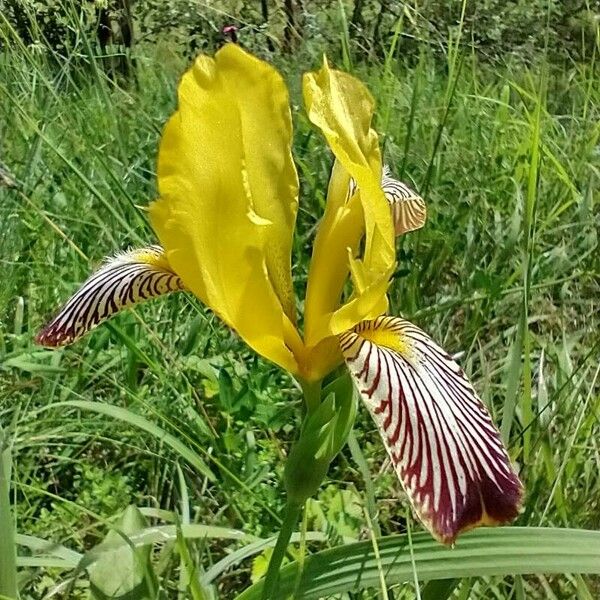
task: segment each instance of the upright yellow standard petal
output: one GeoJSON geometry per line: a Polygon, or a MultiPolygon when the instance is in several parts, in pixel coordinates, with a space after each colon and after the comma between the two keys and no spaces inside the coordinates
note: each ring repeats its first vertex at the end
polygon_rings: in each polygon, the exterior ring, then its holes
{"type": "Polygon", "coordinates": [[[234,329],[257,352],[292,372],[299,371],[294,351],[302,346],[295,325],[294,298],[291,277],[291,244],[297,209],[298,181],[291,153],[291,119],[287,89],[280,75],[269,65],[230,44],[221,49],[213,58],[201,55],[182,79],[178,89],[179,107],[165,127],[159,151],[158,164],[159,199],[149,207],[152,224],[167,254],[168,261],[187,287],[234,329]]]}
{"type": "Polygon", "coordinates": [[[336,158],[329,189],[325,214],[316,237],[310,269],[305,308],[306,346],[314,348],[328,337],[349,329],[365,318],[374,318],[387,308],[386,290],[395,264],[394,229],[388,203],[381,188],[382,166],[377,134],[371,127],[374,101],[363,84],[348,74],[333,70],[325,63],[320,71],[305,75],[303,83],[304,98],[309,118],[323,133],[336,158]],[[339,308],[344,284],[350,272],[352,276],[353,293],[348,303],[339,308]],[[357,255],[364,235],[364,248],[362,258],[357,255]],[[350,178],[356,183],[349,187],[350,178]]]}

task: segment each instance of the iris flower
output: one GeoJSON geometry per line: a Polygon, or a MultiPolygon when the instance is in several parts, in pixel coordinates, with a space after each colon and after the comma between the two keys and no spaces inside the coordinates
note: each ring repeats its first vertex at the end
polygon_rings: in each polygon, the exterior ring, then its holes
{"type": "Polygon", "coordinates": [[[303,96],[308,117],[326,139],[335,159],[328,188],[326,207],[314,241],[300,329],[291,271],[291,250],[300,188],[292,154],[292,123],[287,89],[280,74],[271,66],[230,43],[211,57],[201,55],[184,75],[178,89],[178,108],[164,128],[158,155],[158,198],[149,208],[150,221],[160,243],[111,257],[91,276],[36,338],[40,344],[51,347],[69,344],[120,310],[145,300],[180,290],[194,294],[259,354],[291,373],[306,388],[315,387],[336,368],[345,363],[360,396],[372,415],[397,474],[419,518],[439,541],[451,543],[462,530],[511,521],[517,514],[523,489],[489,414],[459,365],[418,327],[401,318],[387,315],[387,292],[395,266],[395,237],[419,228],[425,223],[425,202],[407,186],[393,179],[383,166],[377,135],[371,125],[375,103],[364,85],[348,74],[330,68],[325,60],[321,70],[303,75],[303,96]]]}

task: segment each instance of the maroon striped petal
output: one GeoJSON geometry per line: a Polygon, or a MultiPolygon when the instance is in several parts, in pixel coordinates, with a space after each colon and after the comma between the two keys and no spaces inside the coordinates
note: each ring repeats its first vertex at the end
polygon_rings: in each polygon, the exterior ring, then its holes
{"type": "Polygon", "coordinates": [[[396,236],[419,229],[425,224],[427,214],[425,200],[414,191],[406,184],[391,177],[388,167],[386,166],[383,171],[382,180],[382,188],[391,207],[396,236]]]}
{"type": "Polygon", "coordinates": [[[183,282],[170,268],[163,249],[159,246],[151,246],[146,248],[127,251],[107,260],[103,266],[85,281],[79,289],[67,302],[56,316],[36,335],[36,343],[49,347],[63,346],[74,342],[101,323],[122,310],[140,302],[163,295],[167,293],[183,289],[183,282]]]}
{"type": "Polygon", "coordinates": [[[436,538],[445,543],[452,543],[459,533],[480,525],[494,525],[510,521],[518,515],[522,493],[522,484],[512,468],[505,448],[488,412],[458,364],[420,329],[403,319],[392,317],[380,317],[372,321],[365,321],[340,336],[342,351],[356,386],[376,423],[396,471],[418,516],[436,538]]]}
{"type": "MultiPolygon", "coordinates": [[[[419,229],[425,224],[427,213],[425,202],[422,197],[413,190],[406,184],[392,177],[388,166],[384,166],[382,176],[381,185],[385,195],[391,207],[396,236],[419,229]]],[[[348,199],[352,197],[358,188],[357,183],[351,177],[348,187],[348,199]]]]}

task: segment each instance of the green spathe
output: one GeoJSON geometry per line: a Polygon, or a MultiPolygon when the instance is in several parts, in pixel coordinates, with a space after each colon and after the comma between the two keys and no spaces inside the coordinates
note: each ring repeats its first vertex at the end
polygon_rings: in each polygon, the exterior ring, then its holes
{"type": "Polygon", "coordinates": [[[284,478],[289,502],[300,507],[310,497],[316,493],[325,476],[332,461],[344,446],[355,419],[357,406],[356,396],[350,376],[346,372],[322,390],[322,401],[313,413],[308,415],[304,423],[300,437],[293,447],[286,463],[284,478]]]}

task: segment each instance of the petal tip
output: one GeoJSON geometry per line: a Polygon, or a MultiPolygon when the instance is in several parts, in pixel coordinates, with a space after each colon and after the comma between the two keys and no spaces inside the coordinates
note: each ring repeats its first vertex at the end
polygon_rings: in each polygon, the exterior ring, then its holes
{"type": "Polygon", "coordinates": [[[56,348],[68,345],[73,341],[73,336],[66,331],[57,327],[53,320],[51,321],[36,334],[34,338],[34,343],[37,345],[48,348],[56,348]]]}
{"type": "Polygon", "coordinates": [[[501,491],[493,481],[483,480],[473,494],[475,498],[473,503],[466,505],[462,514],[447,528],[436,527],[430,522],[426,524],[436,539],[447,545],[454,545],[458,537],[464,533],[479,527],[494,527],[508,524],[518,517],[521,510],[524,490],[522,483],[513,471],[508,477],[501,491]]]}

